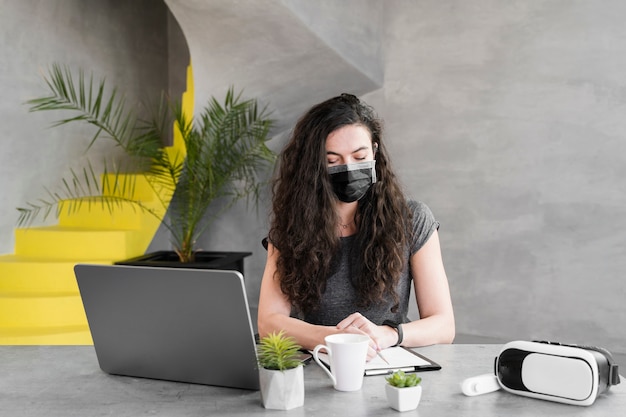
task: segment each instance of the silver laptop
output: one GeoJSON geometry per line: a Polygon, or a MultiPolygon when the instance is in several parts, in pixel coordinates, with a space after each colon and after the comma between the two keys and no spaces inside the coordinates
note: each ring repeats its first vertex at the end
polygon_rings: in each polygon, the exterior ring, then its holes
{"type": "Polygon", "coordinates": [[[100,368],[105,372],[113,374],[248,389],[260,389],[254,335],[242,275],[237,271],[109,265],[94,265],[78,264],[74,269],[93,340],[100,368]]]}

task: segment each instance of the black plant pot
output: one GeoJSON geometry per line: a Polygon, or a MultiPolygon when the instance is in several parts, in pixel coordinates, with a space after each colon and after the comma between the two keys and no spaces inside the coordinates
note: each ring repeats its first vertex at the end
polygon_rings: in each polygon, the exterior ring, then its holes
{"type": "Polygon", "coordinates": [[[251,255],[251,252],[224,252],[200,251],[196,253],[194,262],[182,263],[174,251],[157,251],[133,258],[114,263],[118,265],[147,266],[160,267],[185,268],[231,270],[239,271],[243,276],[244,272],[244,258],[251,255]]]}

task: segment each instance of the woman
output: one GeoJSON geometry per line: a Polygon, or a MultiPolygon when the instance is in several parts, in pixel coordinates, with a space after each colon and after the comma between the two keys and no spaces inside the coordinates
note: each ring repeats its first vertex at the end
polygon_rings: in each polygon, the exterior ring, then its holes
{"type": "Polygon", "coordinates": [[[282,329],[307,350],[324,341],[324,336],[335,333],[361,333],[370,336],[369,360],[378,350],[397,345],[413,347],[452,342],[455,332],[454,318],[447,279],[443,265],[437,229],[439,225],[426,205],[406,199],[392,170],[382,138],[382,127],[373,110],[353,95],[343,94],[314,106],[296,124],[290,140],[281,154],[279,169],[273,187],[273,214],[268,239],[268,255],[261,286],[258,315],[258,329],[261,336],[282,329]],[[411,283],[414,285],[420,319],[409,322],[407,315],[411,283]]]}

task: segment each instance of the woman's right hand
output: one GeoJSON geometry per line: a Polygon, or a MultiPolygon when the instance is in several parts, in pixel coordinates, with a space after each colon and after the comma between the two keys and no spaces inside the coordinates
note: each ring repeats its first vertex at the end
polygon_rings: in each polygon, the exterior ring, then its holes
{"type": "Polygon", "coordinates": [[[370,347],[368,350],[368,361],[377,356],[379,351],[395,344],[397,337],[396,331],[388,326],[378,326],[372,322],[360,313],[356,312],[347,317],[336,325],[337,329],[344,333],[349,333],[364,334],[370,337],[370,347]]]}

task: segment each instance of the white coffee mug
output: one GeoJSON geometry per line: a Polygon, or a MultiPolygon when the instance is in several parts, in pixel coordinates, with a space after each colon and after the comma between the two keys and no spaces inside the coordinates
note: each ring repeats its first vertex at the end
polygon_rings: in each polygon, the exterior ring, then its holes
{"type": "Polygon", "coordinates": [[[328,375],[332,380],[335,389],[341,391],[355,391],[360,390],[362,386],[369,342],[369,337],[365,335],[353,334],[336,334],[325,337],[325,345],[320,344],[315,347],[313,351],[313,357],[318,364],[328,375]],[[319,354],[320,349],[325,350],[328,354],[330,365],[330,370],[320,361],[319,354]]]}

